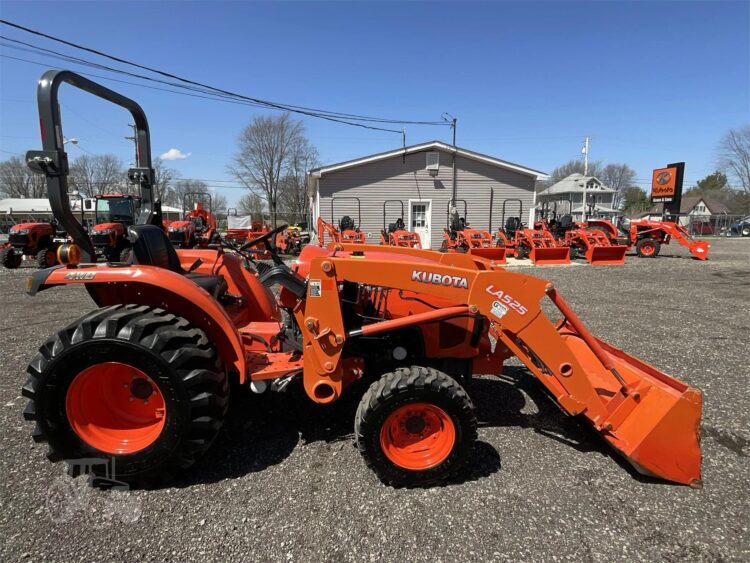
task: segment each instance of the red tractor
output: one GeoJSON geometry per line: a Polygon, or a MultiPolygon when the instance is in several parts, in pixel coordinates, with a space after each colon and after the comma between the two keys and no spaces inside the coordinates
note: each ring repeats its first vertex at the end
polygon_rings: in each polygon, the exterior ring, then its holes
{"type": "Polygon", "coordinates": [[[183,209],[192,208],[185,216],[183,220],[172,221],[167,229],[169,239],[176,248],[183,248],[206,247],[210,244],[218,243],[218,233],[216,229],[216,220],[212,210],[212,198],[210,194],[201,192],[191,192],[184,194],[183,209]],[[204,202],[209,204],[204,208],[204,202]]]}
{"type": "Polygon", "coordinates": [[[91,239],[97,253],[105,258],[109,262],[127,262],[130,252],[130,242],[127,236],[127,228],[135,223],[141,208],[141,196],[126,194],[102,194],[84,202],[87,208],[95,211],[95,224],[91,230],[91,239]]]}
{"type": "MultiPolygon", "coordinates": [[[[117,480],[133,485],[154,486],[186,470],[205,454],[220,431],[230,405],[230,392],[265,393],[296,379],[308,400],[326,406],[365,387],[353,423],[355,441],[365,463],[386,483],[396,486],[426,486],[447,481],[466,469],[477,435],[477,421],[469,391],[474,373],[501,374],[503,362],[515,355],[566,413],[587,422],[601,438],[642,473],[685,484],[699,485],[701,392],[594,337],[548,280],[487,267],[487,261],[475,256],[399,247],[334,243],[326,248],[307,245],[293,269],[280,259],[273,244],[284,225],[246,243],[233,254],[218,248],[175,250],[160,227],[147,224],[132,225],[133,263],[125,265],[92,264],[92,244],[62,200],[68,188],[56,92],[65,81],[131,109],[136,125],[140,154],[150,155],[147,120],[136,103],[69,71],[50,71],[38,82],[41,119],[45,131],[60,131],[43,139],[44,150],[26,153],[32,170],[45,173],[54,212],[76,242],[59,252],[66,265],[36,272],[30,281],[29,294],[64,285],[85,285],[96,307],[46,340],[28,366],[29,378],[21,393],[29,400],[23,416],[34,423],[33,438],[50,446],[49,459],[111,458],[118,469],[117,480]],[[272,255],[273,263],[257,262],[242,248],[260,244],[272,255]],[[561,321],[550,321],[539,302],[547,297],[561,313],[561,321]]],[[[140,164],[144,205],[150,206],[150,161],[140,164]]]]}
{"type": "Polygon", "coordinates": [[[57,233],[54,223],[44,222],[32,222],[13,225],[10,229],[8,242],[0,247],[0,262],[5,268],[12,269],[18,268],[25,258],[35,261],[38,268],[46,268],[57,263],[56,253],[60,243],[59,238],[65,235],[57,233]]]}
{"type": "Polygon", "coordinates": [[[421,239],[418,234],[407,230],[403,220],[404,212],[404,206],[402,200],[385,200],[383,204],[383,228],[381,231],[380,244],[393,246],[422,249],[421,239]],[[388,203],[396,203],[400,204],[400,214],[394,223],[389,223],[386,227],[387,207],[388,203]]]}
{"type": "Polygon", "coordinates": [[[447,211],[448,223],[443,235],[444,239],[440,251],[445,252],[451,252],[466,253],[488,259],[497,264],[504,264],[506,259],[506,248],[495,246],[491,235],[488,231],[470,228],[469,224],[466,220],[467,214],[467,202],[462,199],[448,202],[447,211]],[[463,216],[458,211],[458,203],[463,203],[463,216]]]}

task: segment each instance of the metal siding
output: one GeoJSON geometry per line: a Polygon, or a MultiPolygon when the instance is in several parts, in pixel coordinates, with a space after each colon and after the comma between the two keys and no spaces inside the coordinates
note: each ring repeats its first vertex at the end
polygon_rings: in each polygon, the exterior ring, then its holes
{"type": "MultiPolygon", "coordinates": [[[[404,221],[408,221],[408,200],[431,200],[431,244],[433,249],[439,248],[443,238],[443,229],[447,223],[446,209],[452,194],[452,156],[450,152],[440,151],[440,167],[437,177],[432,178],[425,169],[426,157],[424,152],[373,162],[327,174],[319,179],[320,213],[324,220],[331,222],[331,198],[359,197],[362,209],[361,229],[370,234],[367,242],[377,244],[383,227],[383,201],[387,199],[401,200],[404,204],[404,221]]],[[[494,188],[494,198],[492,227],[495,231],[500,223],[501,208],[503,199],[518,198],[524,200],[524,216],[532,206],[535,178],[460,156],[457,159],[457,199],[466,199],[468,208],[468,220],[474,228],[488,229],[490,210],[490,189],[494,188]]],[[[336,222],[345,214],[357,219],[356,202],[337,200],[335,204],[336,222]]],[[[398,204],[390,204],[386,223],[395,221],[399,208],[398,204]]]]}

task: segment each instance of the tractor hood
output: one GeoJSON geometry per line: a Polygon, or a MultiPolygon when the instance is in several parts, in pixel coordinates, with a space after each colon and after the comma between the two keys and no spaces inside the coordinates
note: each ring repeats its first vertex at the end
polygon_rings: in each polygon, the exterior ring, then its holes
{"type": "Polygon", "coordinates": [[[14,233],[19,234],[22,230],[26,234],[32,232],[37,232],[53,234],[54,230],[51,224],[47,223],[21,223],[14,225],[10,228],[9,235],[14,233]]]}
{"type": "Polygon", "coordinates": [[[118,234],[125,233],[125,228],[121,223],[111,222],[101,223],[94,226],[91,233],[102,233],[106,231],[112,231],[118,234]]]}

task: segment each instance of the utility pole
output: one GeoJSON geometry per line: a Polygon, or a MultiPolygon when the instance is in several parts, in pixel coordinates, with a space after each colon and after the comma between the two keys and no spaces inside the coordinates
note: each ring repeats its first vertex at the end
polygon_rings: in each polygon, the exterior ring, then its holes
{"type": "Polygon", "coordinates": [[[456,140],[457,118],[454,117],[446,112],[442,113],[442,119],[450,124],[453,133],[452,140],[453,151],[452,162],[452,202],[454,206],[456,205],[457,187],[456,152],[457,154],[456,140]]]}
{"type": "Polygon", "coordinates": [[[134,145],[135,156],[135,160],[134,167],[140,167],[139,157],[138,150],[137,129],[135,124],[129,124],[127,125],[133,129],[133,136],[129,136],[123,137],[127,140],[133,141],[134,145]]]}
{"type": "Polygon", "coordinates": [[[582,222],[585,222],[587,219],[587,182],[586,178],[588,174],[589,141],[591,141],[587,135],[584,141],[584,145],[582,151],[584,158],[584,179],[582,205],[582,222]]]}

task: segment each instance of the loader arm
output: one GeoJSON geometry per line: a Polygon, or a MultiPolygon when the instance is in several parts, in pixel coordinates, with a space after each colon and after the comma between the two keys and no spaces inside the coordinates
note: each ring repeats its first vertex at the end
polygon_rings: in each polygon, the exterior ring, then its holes
{"type": "Polygon", "coordinates": [[[303,335],[305,388],[315,401],[320,390],[335,397],[358,368],[340,359],[346,340],[390,329],[466,314],[480,315],[489,320],[491,333],[537,377],[566,413],[585,417],[610,445],[627,458],[639,472],[686,484],[698,483],[700,478],[700,454],[698,434],[701,405],[701,392],[594,338],[551,284],[544,280],[503,270],[478,269],[476,263],[461,267],[446,265],[434,259],[419,261],[392,261],[375,253],[371,257],[364,255],[318,256],[311,260],[307,297],[295,311],[303,335]],[[338,289],[342,282],[354,282],[361,285],[406,290],[449,300],[457,306],[400,319],[376,322],[348,332],[343,321],[338,289]],[[563,320],[555,326],[543,313],[540,302],[546,295],[562,312],[563,320]]]}

